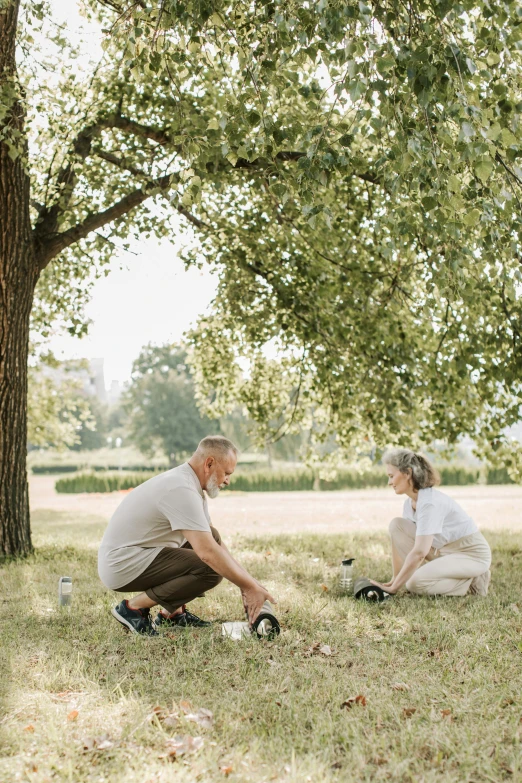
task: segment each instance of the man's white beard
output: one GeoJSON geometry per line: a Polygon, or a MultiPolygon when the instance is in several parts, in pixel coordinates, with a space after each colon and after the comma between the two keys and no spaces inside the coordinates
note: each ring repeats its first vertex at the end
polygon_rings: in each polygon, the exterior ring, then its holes
{"type": "Polygon", "coordinates": [[[220,490],[220,486],[218,484],[215,476],[211,476],[207,481],[206,490],[207,494],[211,499],[216,498],[219,494],[220,490]]]}

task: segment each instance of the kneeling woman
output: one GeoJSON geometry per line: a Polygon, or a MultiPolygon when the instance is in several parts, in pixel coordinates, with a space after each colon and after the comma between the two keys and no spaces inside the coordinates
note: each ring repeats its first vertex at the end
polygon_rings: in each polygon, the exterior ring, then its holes
{"type": "Polygon", "coordinates": [[[390,593],[397,593],[404,585],[409,592],[424,595],[465,596],[468,592],[486,596],[490,579],[491,549],[474,522],[453,499],[433,487],[440,482],[438,474],[429,461],[422,455],[405,449],[395,449],[386,453],[383,458],[389,479],[388,484],[392,486],[397,494],[406,494],[402,518],[394,518],[390,523],[393,575],[392,580],[385,584],[374,582],[390,593]]]}

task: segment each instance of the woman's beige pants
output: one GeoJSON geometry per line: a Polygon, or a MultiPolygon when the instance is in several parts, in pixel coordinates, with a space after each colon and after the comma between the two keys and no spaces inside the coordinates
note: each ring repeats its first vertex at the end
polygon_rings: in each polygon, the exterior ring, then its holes
{"type": "MultiPolygon", "coordinates": [[[[406,584],[407,590],[415,594],[431,595],[465,596],[473,579],[487,572],[491,563],[491,551],[488,543],[480,531],[443,546],[439,551],[432,547],[426,558],[426,562],[418,568],[406,584]]],[[[403,562],[414,546],[416,531],[416,526],[412,521],[401,518],[394,518],[389,527],[392,545],[403,562]]]]}

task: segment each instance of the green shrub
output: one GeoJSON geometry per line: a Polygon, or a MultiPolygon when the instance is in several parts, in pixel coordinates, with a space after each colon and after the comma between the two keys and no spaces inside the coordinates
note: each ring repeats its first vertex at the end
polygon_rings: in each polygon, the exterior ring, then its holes
{"type": "Polygon", "coordinates": [[[508,473],[506,468],[500,468],[496,469],[492,469],[488,470],[486,477],[486,483],[489,485],[507,484],[511,484],[515,483],[510,477],[508,473]]]}
{"type": "Polygon", "coordinates": [[[442,485],[451,486],[457,486],[470,485],[478,483],[480,472],[478,468],[475,469],[458,466],[446,466],[439,469],[442,485]]]}
{"type": "Polygon", "coordinates": [[[132,489],[156,475],[158,473],[144,472],[132,474],[122,472],[117,473],[113,473],[102,475],[86,473],[81,473],[71,477],[60,479],[55,483],[55,488],[58,493],[103,493],[123,490],[132,489]]]}
{"type": "MultiPolygon", "coordinates": [[[[141,465],[120,466],[118,465],[94,465],[87,468],[91,471],[99,472],[116,471],[122,470],[122,471],[138,473],[147,472],[150,474],[163,470],[167,470],[168,466],[157,468],[141,465]]],[[[85,468],[85,465],[71,464],[73,465],[42,465],[40,466],[36,465],[31,468],[33,474],[51,474],[76,472],[85,468]]]]}
{"type": "MultiPolygon", "coordinates": [[[[360,472],[354,468],[343,468],[338,470],[336,476],[330,480],[319,479],[316,472],[309,468],[241,470],[233,476],[230,489],[247,492],[273,492],[306,491],[317,489],[324,491],[383,487],[387,486],[388,478],[382,466],[377,466],[360,472]]],[[[158,473],[149,470],[132,473],[122,471],[102,473],[80,473],[57,481],[55,487],[58,493],[109,492],[134,488],[158,473]]],[[[442,484],[446,486],[471,485],[478,483],[480,473],[479,469],[456,466],[445,466],[440,469],[442,484]]],[[[487,478],[488,484],[510,483],[507,471],[488,471],[487,478]]]]}

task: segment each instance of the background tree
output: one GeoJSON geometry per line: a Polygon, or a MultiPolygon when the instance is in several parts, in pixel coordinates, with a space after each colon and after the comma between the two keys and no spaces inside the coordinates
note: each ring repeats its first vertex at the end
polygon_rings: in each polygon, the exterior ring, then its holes
{"type": "Polygon", "coordinates": [[[60,450],[80,446],[83,437],[88,437],[85,433],[94,434],[97,422],[93,417],[90,401],[82,392],[82,385],[78,378],[68,374],[67,369],[74,371],[72,366],[64,367],[64,363],[58,361],[51,355],[42,355],[38,362],[32,362],[28,372],[28,448],[54,448],[60,450]]]}
{"type": "Polygon", "coordinates": [[[195,401],[194,385],[186,361],[186,352],[183,348],[173,345],[154,346],[150,345],[143,349],[133,366],[132,381],[123,399],[123,407],[128,416],[127,426],[130,439],[143,453],[153,455],[160,447],[173,466],[192,453],[199,440],[208,434],[220,433],[219,423],[201,415],[195,401]]]}
{"type": "MultiPolygon", "coordinates": [[[[115,246],[133,235],[171,236],[180,229],[174,213],[197,233],[199,244],[187,248],[187,262],[209,260],[220,271],[222,282],[213,317],[202,324],[196,339],[198,378],[216,389],[216,410],[240,399],[258,421],[279,421],[284,430],[304,422],[312,410],[324,433],[334,430],[345,447],[362,434],[378,442],[408,436],[456,438],[466,431],[493,445],[501,442],[502,427],[519,416],[521,328],[520,271],[521,104],[519,95],[522,28],[517,2],[389,2],[270,0],[248,3],[237,0],[86,0],[81,4],[93,24],[105,30],[99,61],[86,63],[79,42],[53,23],[49,3],[0,0],[0,551],[17,555],[31,550],[25,463],[28,324],[37,285],[41,328],[58,314],[72,332],[82,332],[81,304],[93,270],[102,271],[115,246]],[[276,343],[284,357],[278,366],[267,361],[266,345],[276,343]],[[238,369],[250,363],[243,380],[238,369]]],[[[89,46],[96,56],[96,36],[89,36],[89,46]]]]}

